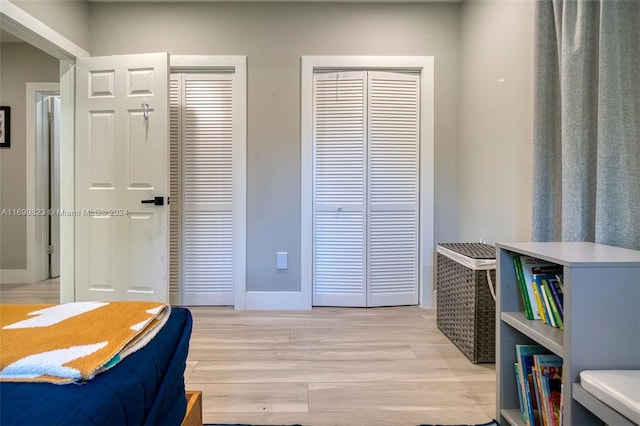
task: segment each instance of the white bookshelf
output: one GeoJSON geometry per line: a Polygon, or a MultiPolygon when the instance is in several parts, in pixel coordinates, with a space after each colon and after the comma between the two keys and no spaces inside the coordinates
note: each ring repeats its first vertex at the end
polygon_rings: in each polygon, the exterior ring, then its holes
{"type": "Polygon", "coordinates": [[[602,424],[601,420],[573,398],[572,384],[579,382],[579,371],[590,369],[640,369],[640,252],[599,244],[580,242],[565,242],[561,243],[497,243],[496,359],[497,419],[501,425],[522,426],[519,408],[515,375],[513,365],[516,361],[515,344],[539,344],[563,358],[564,393],[563,424],[581,426],[602,424]],[[512,259],[514,254],[526,255],[562,265],[564,275],[564,330],[549,326],[540,321],[526,320],[512,259]]]}

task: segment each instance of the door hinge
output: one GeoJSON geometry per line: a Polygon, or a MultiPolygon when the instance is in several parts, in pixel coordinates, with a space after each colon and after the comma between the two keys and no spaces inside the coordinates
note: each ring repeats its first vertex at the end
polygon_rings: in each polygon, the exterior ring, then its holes
{"type": "Polygon", "coordinates": [[[48,245],[47,248],[47,254],[50,255],[54,253],[54,246],[52,245],[48,245]]]}

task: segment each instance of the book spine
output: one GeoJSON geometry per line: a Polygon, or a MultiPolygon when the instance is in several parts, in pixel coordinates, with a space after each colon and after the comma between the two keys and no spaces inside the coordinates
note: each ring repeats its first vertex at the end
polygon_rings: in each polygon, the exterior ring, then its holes
{"type": "Polygon", "coordinates": [[[524,363],[524,356],[522,352],[524,345],[516,345],[516,357],[518,368],[519,381],[520,391],[522,395],[523,409],[521,413],[522,421],[525,426],[530,426],[530,419],[529,415],[530,411],[529,404],[529,398],[528,389],[527,376],[524,363]]]}
{"type": "Polygon", "coordinates": [[[522,422],[525,423],[525,419],[527,415],[527,409],[524,403],[524,397],[522,393],[523,389],[522,380],[520,373],[520,368],[518,363],[516,362],[514,365],[515,374],[517,391],[518,393],[518,397],[520,412],[522,422]]]}
{"type": "Polygon", "coordinates": [[[551,317],[555,320],[556,326],[563,330],[563,322],[559,312],[555,304],[553,297],[549,288],[549,284],[547,282],[543,282],[543,290],[546,296],[549,301],[549,305],[551,309],[553,316],[551,317]]]}
{"type": "Polygon", "coordinates": [[[563,426],[560,422],[562,398],[563,400],[562,391],[562,377],[563,367],[561,359],[560,362],[554,362],[542,371],[545,377],[547,388],[547,392],[549,396],[549,411],[553,420],[553,426],[563,426]]]}
{"type": "Polygon", "coordinates": [[[539,382],[540,402],[540,408],[543,418],[543,424],[546,426],[555,426],[552,407],[551,406],[551,398],[550,398],[548,381],[546,373],[547,369],[545,366],[545,361],[541,362],[538,356],[534,356],[536,371],[539,382]]]}
{"type": "Polygon", "coordinates": [[[541,287],[541,281],[539,276],[534,278],[534,289],[537,293],[540,299],[539,304],[539,308],[541,317],[546,324],[551,324],[549,316],[550,314],[546,309],[544,301],[544,298],[541,287]]]}
{"type": "Polygon", "coordinates": [[[534,372],[532,367],[533,361],[533,355],[525,356],[526,371],[527,377],[527,387],[529,402],[529,410],[530,424],[533,426],[540,426],[539,407],[538,400],[536,396],[536,389],[534,372]]]}
{"type": "Polygon", "coordinates": [[[541,410],[542,406],[541,401],[542,401],[541,380],[539,369],[539,364],[538,355],[533,355],[532,370],[535,385],[536,389],[536,396],[539,406],[539,413],[542,425],[545,424],[543,411],[541,410]]]}
{"type": "Polygon", "coordinates": [[[547,315],[542,315],[544,311],[546,313],[543,309],[539,287],[538,283],[534,280],[532,284],[534,294],[539,311],[541,314],[541,319],[544,323],[548,323],[547,315]]]}
{"type": "Polygon", "coordinates": [[[532,311],[531,303],[529,299],[527,287],[525,282],[521,263],[520,256],[514,254],[513,259],[516,276],[520,290],[525,312],[525,316],[529,321],[534,319],[532,311]]]}
{"type": "Polygon", "coordinates": [[[555,420],[549,386],[548,377],[544,369],[541,369],[542,387],[542,391],[544,395],[544,407],[548,425],[553,426],[557,426],[555,420]]]}
{"type": "Polygon", "coordinates": [[[522,414],[521,412],[523,423],[528,426],[530,425],[530,419],[529,414],[530,410],[529,405],[529,398],[527,390],[528,388],[526,374],[523,365],[519,362],[519,368],[520,386],[522,395],[523,403],[523,407],[524,409],[522,414]]]}
{"type": "Polygon", "coordinates": [[[564,293],[563,275],[561,274],[556,275],[556,276],[558,288],[560,293],[564,293]]]}
{"type": "Polygon", "coordinates": [[[550,290],[554,300],[556,302],[556,306],[559,312],[562,320],[564,316],[563,305],[563,299],[561,296],[561,292],[558,287],[558,279],[554,280],[548,280],[550,290]]]}
{"type": "Polygon", "coordinates": [[[547,371],[543,371],[543,381],[544,391],[546,395],[546,400],[547,410],[549,414],[550,420],[550,426],[562,426],[558,424],[558,419],[556,416],[556,412],[554,406],[549,380],[549,375],[551,374],[547,371]]]}
{"type": "Polygon", "coordinates": [[[564,406],[564,368],[560,373],[561,376],[560,395],[558,411],[558,426],[562,426],[564,420],[563,416],[564,406]]]}
{"type": "Polygon", "coordinates": [[[558,327],[558,324],[556,323],[554,315],[552,314],[552,310],[548,294],[546,290],[547,285],[546,280],[543,280],[541,286],[542,293],[545,304],[545,306],[549,313],[550,325],[553,327],[558,327]]]}
{"type": "Polygon", "coordinates": [[[532,376],[534,388],[536,399],[538,402],[538,415],[536,419],[536,424],[543,426],[545,425],[544,418],[541,401],[541,394],[539,384],[539,374],[535,367],[532,370],[532,376]]]}
{"type": "Polygon", "coordinates": [[[546,426],[547,424],[543,401],[544,401],[543,396],[541,382],[540,372],[536,364],[536,357],[534,354],[534,366],[532,371],[535,387],[536,398],[538,402],[538,416],[539,422],[542,426],[546,426]]]}

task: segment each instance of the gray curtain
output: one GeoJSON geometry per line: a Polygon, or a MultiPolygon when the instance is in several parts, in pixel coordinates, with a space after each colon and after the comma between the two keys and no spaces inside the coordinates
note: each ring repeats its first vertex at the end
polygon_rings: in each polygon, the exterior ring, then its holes
{"type": "Polygon", "coordinates": [[[535,22],[533,208],[533,241],[588,241],[640,250],[640,0],[538,0],[536,4],[535,22]]]}

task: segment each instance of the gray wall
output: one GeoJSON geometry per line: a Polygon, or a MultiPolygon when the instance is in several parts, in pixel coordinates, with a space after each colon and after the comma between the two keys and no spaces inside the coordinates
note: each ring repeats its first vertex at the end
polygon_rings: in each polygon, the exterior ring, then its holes
{"type": "MultiPolygon", "coordinates": [[[[0,209],[26,208],[26,82],[59,82],[59,64],[58,60],[25,43],[0,43],[0,105],[11,107],[11,147],[7,149],[0,149],[0,209]]],[[[10,216],[0,216],[0,269],[26,269],[26,221],[24,217],[10,216]]]]}
{"type": "Polygon", "coordinates": [[[90,10],[90,51],[95,55],[165,51],[176,54],[246,55],[248,59],[248,170],[247,289],[251,291],[299,291],[300,282],[300,55],[431,55],[435,57],[436,172],[436,239],[456,241],[458,202],[457,191],[458,91],[460,15],[460,4],[359,4],[313,3],[219,3],[155,4],[92,3],[90,10]],[[275,269],[276,251],[289,251],[289,270],[284,273],[275,269]]]}
{"type": "Polygon", "coordinates": [[[89,12],[89,3],[85,0],[9,0],[14,4],[35,18],[43,22],[57,32],[83,49],[88,51],[89,43],[89,24],[88,20],[89,12]]]}
{"type": "Polygon", "coordinates": [[[459,184],[459,235],[461,241],[531,241],[533,102],[533,1],[504,1],[467,1],[462,4],[461,19],[462,36],[460,94],[460,139],[458,156],[459,184]]]}
{"type": "MultiPolygon", "coordinates": [[[[248,231],[247,288],[251,290],[298,290],[300,286],[300,88],[299,61],[301,55],[431,55],[435,57],[436,90],[435,109],[436,242],[530,240],[531,218],[532,46],[533,2],[512,0],[504,1],[466,1],[462,3],[387,4],[285,3],[119,3],[51,2],[13,1],[94,55],[102,55],[164,51],[176,54],[247,55],[248,59],[248,231]],[[290,252],[289,270],[284,273],[275,271],[275,251],[290,252]]],[[[11,203],[24,204],[24,153],[12,148],[9,154],[2,154],[1,190],[13,193],[11,203]]],[[[25,265],[24,223],[6,227],[3,221],[2,248],[0,263],[1,268],[19,268],[25,265]]],[[[20,86],[25,73],[44,71],[43,67],[7,60],[3,49],[2,96],[20,86]],[[20,67],[20,73],[6,74],[5,67],[20,67]]],[[[50,81],[57,81],[57,62],[50,64],[50,81]]],[[[24,104],[24,86],[19,93],[24,104]]],[[[3,194],[2,206],[9,202],[3,194]]]]}

